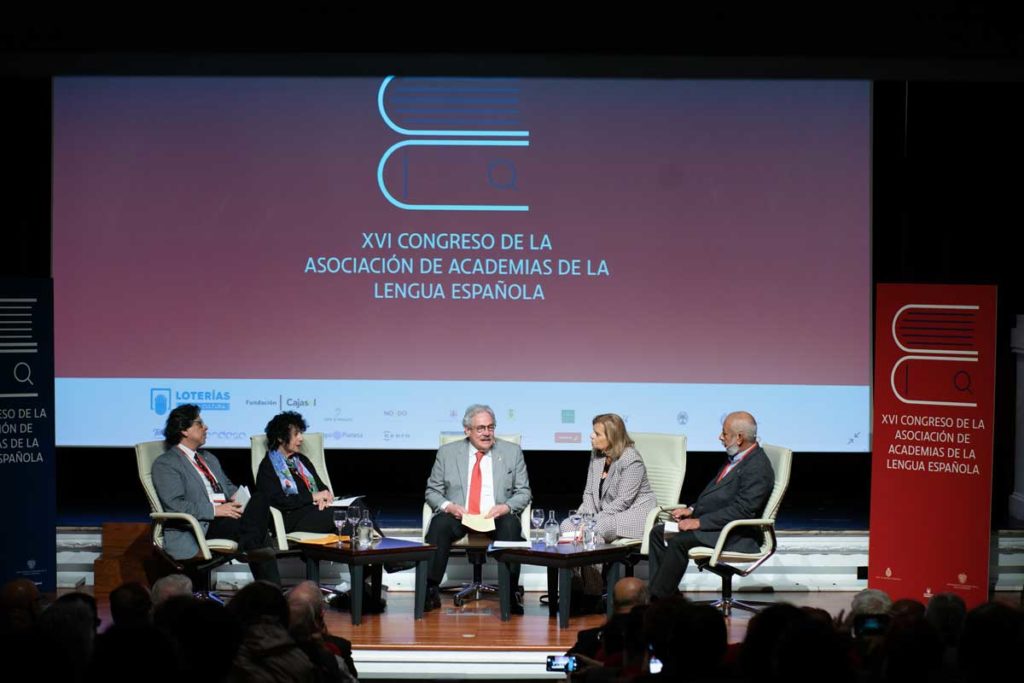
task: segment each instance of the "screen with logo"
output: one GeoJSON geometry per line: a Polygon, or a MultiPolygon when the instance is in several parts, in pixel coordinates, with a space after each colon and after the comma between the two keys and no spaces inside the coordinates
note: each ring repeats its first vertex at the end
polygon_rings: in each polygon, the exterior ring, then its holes
{"type": "Polygon", "coordinates": [[[461,432],[461,414],[471,402],[494,407],[500,433],[520,433],[525,449],[587,449],[594,414],[619,412],[632,431],[686,433],[690,450],[717,450],[721,419],[729,410],[747,409],[759,419],[762,439],[804,451],[868,451],[870,352],[870,86],[867,82],[563,79],[69,77],[54,80],[53,227],[57,441],[62,446],[126,445],[159,437],[169,409],[186,402],[201,405],[212,445],[245,447],[277,411],[298,410],[331,448],[436,449],[440,432],[461,432]]]}

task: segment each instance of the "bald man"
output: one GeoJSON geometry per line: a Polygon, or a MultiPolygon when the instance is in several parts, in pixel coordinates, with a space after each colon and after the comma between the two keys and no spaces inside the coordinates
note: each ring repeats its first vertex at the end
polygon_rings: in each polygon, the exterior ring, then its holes
{"type": "Polygon", "coordinates": [[[576,642],[565,654],[578,654],[604,661],[604,655],[610,654],[602,651],[603,632],[616,618],[621,619],[631,611],[635,606],[648,604],[648,585],[640,579],[633,577],[625,577],[618,580],[612,589],[612,595],[614,615],[607,623],[601,626],[579,631],[576,642]]]}
{"type": "MultiPolygon", "coordinates": [[[[667,597],[676,593],[689,561],[688,553],[691,548],[701,546],[714,547],[724,526],[733,520],[760,517],[774,485],[774,471],[765,453],[757,443],[757,422],[749,412],[733,412],[725,418],[719,439],[726,451],[728,458],[693,505],[674,509],[671,514],[677,524],[679,533],[670,536],[666,544],[662,525],[656,525],[649,535],[650,561],[650,593],[653,598],[667,597]]],[[[730,533],[724,549],[735,552],[758,552],[763,539],[758,527],[739,527],[730,533]]]]}
{"type": "Polygon", "coordinates": [[[613,588],[613,608],[615,613],[623,614],[629,613],[634,606],[647,604],[649,599],[648,586],[640,579],[633,577],[625,577],[618,580],[613,588]]]}

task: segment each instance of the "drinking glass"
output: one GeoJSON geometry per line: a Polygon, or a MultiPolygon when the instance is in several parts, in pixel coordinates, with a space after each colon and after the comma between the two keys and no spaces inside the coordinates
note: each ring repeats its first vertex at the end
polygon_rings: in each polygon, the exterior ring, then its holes
{"type": "Polygon", "coordinates": [[[535,531],[539,531],[545,523],[545,514],[543,508],[532,508],[531,525],[535,531]]]}
{"type": "Polygon", "coordinates": [[[580,540],[580,526],[582,519],[582,513],[575,509],[571,509],[569,512],[569,519],[571,523],[573,531],[576,536],[577,541],[580,540]]]}
{"type": "Polygon", "coordinates": [[[343,534],[344,527],[347,521],[348,515],[348,511],[344,509],[340,509],[333,512],[333,519],[336,530],[339,537],[339,545],[342,543],[340,538],[343,534]]]}
{"type": "Polygon", "coordinates": [[[348,510],[348,518],[353,527],[357,525],[362,518],[364,513],[364,509],[363,506],[357,504],[349,507],[348,510]]]}

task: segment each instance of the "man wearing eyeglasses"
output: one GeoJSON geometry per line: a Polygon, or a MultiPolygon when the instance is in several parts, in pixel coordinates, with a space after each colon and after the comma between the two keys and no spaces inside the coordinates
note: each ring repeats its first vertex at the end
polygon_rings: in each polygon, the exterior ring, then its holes
{"type": "MultiPolygon", "coordinates": [[[[749,412],[739,411],[728,414],[724,421],[719,439],[727,454],[727,459],[693,505],[674,509],[670,512],[679,530],[666,541],[663,525],[656,525],[649,534],[649,549],[650,594],[654,598],[668,597],[677,593],[688,563],[690,549],[701,546],[714,547],[724,527],[733,520],[760,517],[774,486],[774,471],[768,457],[757,442],[757,422],[749,412]]],[[[727,538],[725,549],[732,552],[756,553],[762,544],[763,536],[760,527],[746,526],[734,529],[727,538]]]]}
{"type": "MultiPolygon", "coordinates": [[[[438,548],[428,569],[428,592],[424,609],[429,610],[441,606],[438,588],[446,569],[451,545],[469,531],[461,522],[465,514],[480,514],[495,521],[495,540],[522,540],[520,515],[532,498],[523,452],[518,445],[495,438],[496,418],[490,406],[475,404],[468,407],[462,420],[466,439],[444,445],[438,451],[426,488],[426,501],[435,512],[424,539],[438,548]]],[[[511,585],[518,586],[519,568],[515,565],[512,570],[511,585]]],[[[522,607],[513,599],[512,612],[522,614],[522,607]]]]}
{"type": "MultiPolygon", "coordinates": [[[[280,584],[280,577],[273,548],[268,547],[269,504],[264,494],[255,490],[245,508],[234,500],[238,488],[225,474],[218,460],[211,452],[200,449],[205,444],[208,428],[199,416],[200,408],[192,403],[175,407],[168,416],[164,431],[165,441],[169,449],[154,462],[152,469],[153,485],[165,511],[188,513],[198,520],[207,538],[218,538],[238,541],[241,549],[246,553],[254,578],[280,584]]],[[[199,546],[189,525],[167,522],[164,528],[164,545],[166,552],[176,559],[188,559],[199,553],[199,546]]]]}

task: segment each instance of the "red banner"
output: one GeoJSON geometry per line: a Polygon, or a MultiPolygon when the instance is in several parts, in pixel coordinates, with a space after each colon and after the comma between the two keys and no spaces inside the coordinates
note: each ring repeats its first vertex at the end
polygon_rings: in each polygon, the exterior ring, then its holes
{"type": "Polygon", "coordinates": [[[876,316],[870,543],[869,548],[869,587],[886,591],[894,599],[911,598],[927,602],[932,595],[949,591],[960,595],[970,608],[988,600],[995,358],[996,288],[991,286],[883,285],[877,286],[876,316]]]}

